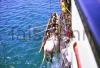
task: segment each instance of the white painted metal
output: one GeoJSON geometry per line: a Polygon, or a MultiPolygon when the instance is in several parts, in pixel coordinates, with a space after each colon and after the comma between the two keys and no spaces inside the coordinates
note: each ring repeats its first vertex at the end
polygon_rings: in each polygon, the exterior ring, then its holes
{"type": "MultiPolygon", "coordinates": [[[[72,0],[72,28],[74,32],[75,37],[75,41],[77,41],[79,53],[81,63],[82,67],[83,68],[98,68],[97,65],[97,64],[94,57],[93,53],[88,40],[86,33],[84,33],[84,29],[81,18],[80,17],[78,10],[75,4],[74,0],[72,0]],[[78,31],[80,35],[79,36],[76,34],[78,33],[74,31],[78,31]],[[85,35],[85,39],[84,40],[83,35],[85,35]],[[78,36],[80,39],[79,41],[78,36]]],[[[73,65],[73,68],[77,68],[75,67],[74,66],[77,66],[75,64],[73,65]]],[[[75,63],[75,61],[72,62],[75,63]]],[[[75,58],[75,57],[74,56],[74,58],[75,58]]]]}

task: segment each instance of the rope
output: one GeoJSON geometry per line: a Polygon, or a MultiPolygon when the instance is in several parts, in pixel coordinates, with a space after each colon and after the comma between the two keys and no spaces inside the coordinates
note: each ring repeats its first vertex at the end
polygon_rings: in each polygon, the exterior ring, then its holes
{"type": "Polygon", "coordinates": [[[69,8],[66,8],[67,10],[70,14],[71,15],[72,15],[71,12],[67,9],[69,8]]]}

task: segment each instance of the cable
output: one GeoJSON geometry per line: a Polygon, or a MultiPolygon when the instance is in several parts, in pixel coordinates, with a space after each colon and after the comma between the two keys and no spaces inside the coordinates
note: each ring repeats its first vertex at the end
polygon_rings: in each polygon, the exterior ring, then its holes
{"type": "Polygon", "coordinates": [[[41,26],[37,26],[33,28],[39,28],[47,25],[43,25],[41,26]]]}

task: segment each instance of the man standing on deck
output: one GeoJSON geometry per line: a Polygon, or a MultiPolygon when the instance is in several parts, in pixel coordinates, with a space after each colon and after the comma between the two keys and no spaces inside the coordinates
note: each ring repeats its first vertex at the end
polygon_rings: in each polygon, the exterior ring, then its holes
{"type": "Polygon", "coordinates": [[[66,8],[65,1],[63,0],[61,0],[61,6],[62,14],[65,18],[66,13],[67,15],[66,8]]]}

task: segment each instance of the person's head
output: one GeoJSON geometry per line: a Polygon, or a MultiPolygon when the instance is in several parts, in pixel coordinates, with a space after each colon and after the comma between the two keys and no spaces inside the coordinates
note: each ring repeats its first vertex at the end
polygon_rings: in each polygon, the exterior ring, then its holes
{"type": "Polygon", "coordinates": [[[64,2],[64,0],[61,1],[64,2]]]}
{"type": "Polygon", "coordinates": [[[46,34],[49,34],[49,30],[48,31],[47,29],[46,34]]]}
{"type": "Polygon", "coordinates": [[[55,31],[56,35],[58,32],[57,28],[55,31]]]}
{"type": "Polygon", "coordinates": [[[53,24],[52,23],[50,28],[53,28],[53,24]]]}
{"type": "Polygon", "coordinates": [[[56,16],[56,12],[53,12],[53,15],[56,16]]]}
{"type": "Polygon", "coordinates": [[[54,25],[53,28],[54,29],[55,29],[54,25]]]}
{"type": "Polygon", "coordinates": [[[51,26],[51,22],[48,26],[48,30],[51,26]]]}
{"type": "Polygon", "coordinates": [[[51,18],[53,18],[54,14],[55,13],[51,13],[51,18]]]}
{"type": "Polygon", "coordinates": [[[71,15],[69,13],[67,16],[68,19],[71,19],[71,15]]]}
{"type": "Polygon", "coordinates": [[[52,17],[56,17],[57,16],[55,11],[54,13],[53,11],[52,16],[52,17]]]}

